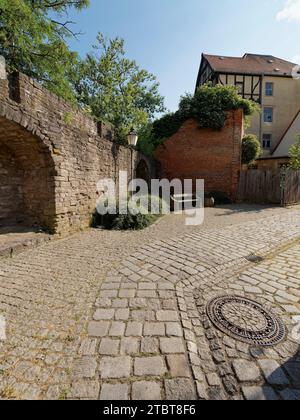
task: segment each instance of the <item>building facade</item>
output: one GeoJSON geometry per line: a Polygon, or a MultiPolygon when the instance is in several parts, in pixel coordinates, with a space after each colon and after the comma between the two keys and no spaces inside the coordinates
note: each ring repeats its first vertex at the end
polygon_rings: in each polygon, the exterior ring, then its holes
{"type": "Polygon", "coordinates": [[[246,99],[252,100],[258,103],[262,108],[261,112],[253,116],[250,126],[247,130],[248,133],[255,134],[260,140],[266,156],[271,155],[281,141],[287,130],[294,120],[300,109],[300,71],[296,64],[272,56],[264,55],[246,54],[242,57],[228,57],[203,54],[197,81],[196,88],[206,83],[211,82],[214,84],[231,85],[237,86],[241,95],[246,99]]]}

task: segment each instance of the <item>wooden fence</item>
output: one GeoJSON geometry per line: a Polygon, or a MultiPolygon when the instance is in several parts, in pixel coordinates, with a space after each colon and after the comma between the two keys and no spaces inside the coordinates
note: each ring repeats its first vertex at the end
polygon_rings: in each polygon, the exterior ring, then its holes
{"type": "Polygon", "coordinates": [[[239,202],[247,202],[259,204],[280,204],[285,206],[300,203],[300,171],[294,171],[285,169],[280,172],[275,173],[271,171],[261,170],[254,170],[241,171],[237,197],[239,202]]]}
{"type": "Polygon", "coordinates": [[[289,170],[286,174],[282,173],[282,182],[283,186],[282,191],[282,204],[284,205],[288,205],[299,204],[300,202],[300,171],[295,171],[289,170]]]}

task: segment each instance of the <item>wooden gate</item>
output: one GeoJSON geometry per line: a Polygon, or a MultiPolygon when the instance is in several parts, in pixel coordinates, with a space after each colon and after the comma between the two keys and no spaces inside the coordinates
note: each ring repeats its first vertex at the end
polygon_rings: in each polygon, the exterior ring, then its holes
{"type": "Polygon", "coordinates": [[[248,170],[241,172],[240,177],[238,191],[238,201],[247,202],[258,204],[281,204],[281,192],[280,183],[281,177],[279,172],[275,174],[271,171],[261,170],[248,170]]]}
{"type": "Polygon", "coordinates": [[[281,172],[274,173],[273,171],[265,170],[251,170],[241,171],[240,176],[237,197],[239,202],[246,202],[258,204],[272,204],[291,205],[300,203],[300,171],[295,171],[288,169],[282,169],[281,172]]]}
{"type": "Polygon", "coordinates": [[[281,180],[283,190],[282,193],[282,204],[284,205],[288,205],[299,204],[300,202],[300,171],[298,171],[288,170],[287,172],[282,174],[282,182],[281,180]]]}

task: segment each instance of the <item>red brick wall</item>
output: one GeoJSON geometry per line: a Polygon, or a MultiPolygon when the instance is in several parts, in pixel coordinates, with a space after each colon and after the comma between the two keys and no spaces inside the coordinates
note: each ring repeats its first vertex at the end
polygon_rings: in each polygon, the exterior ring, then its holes
{"type": "Polygon", "coordinates": [[[187,179],[205,179],[205,192],[220,191],[224,192],[235,200],[237,191],[239,172],[241,168],[241,142],[243,135],[244,128],[243,119],[243,110],[228,112],[228,116],[225,127],[221,131],[216,130],[199,128],[197,122],[192,119],[186,121],[179,130],[162,145],[157,149],[155,157],[160,162],[160,174],[161,178],[174,179],[172,178],[187,179]]]}

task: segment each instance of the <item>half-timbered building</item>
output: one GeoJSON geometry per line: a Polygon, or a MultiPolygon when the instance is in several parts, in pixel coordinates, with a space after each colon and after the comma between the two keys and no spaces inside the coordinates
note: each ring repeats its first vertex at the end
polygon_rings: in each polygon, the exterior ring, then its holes
{"type": "Polygon", "coordinates": [[[204,54],[203,53],[196,85],[196,89],[200,86],[209,82],[214,84],[233,85],[237,87],[241,95],[246,99],[250,99],[261,105],[262,112],[256,115],[252,119],[251,124],[247,131],[257,135],[261,142],[266,155],[271,154],[276,147],[293,120],[300,110],[300,67],[294,63],[269,55],[246,54],[242,57],[229,57],[204,54]]]}

